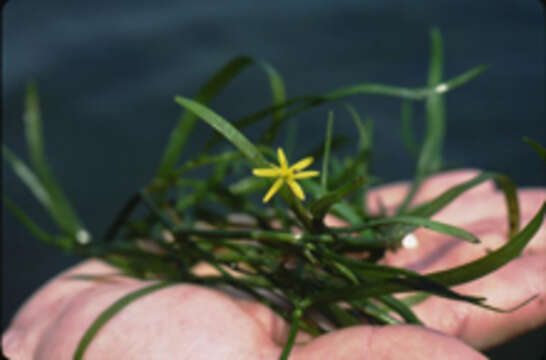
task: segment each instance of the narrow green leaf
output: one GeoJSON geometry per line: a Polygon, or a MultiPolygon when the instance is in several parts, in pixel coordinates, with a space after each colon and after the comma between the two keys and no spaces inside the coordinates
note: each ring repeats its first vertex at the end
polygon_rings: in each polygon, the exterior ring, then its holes
{"type": "Polygon", "coordinates": [[[326,131],[325,140],[323,160],[322,165],[321,182],[321,186],[327,191],[328,172],[329,164],[330,151],[332,136],[332,132],[334,117],[333,112],[329,110],[326,131]]]}
{"type": "Polygon", "coordinates": [[[27,186],[34,196],[46,209],[50,210],[54,208],[50,195],[39,179],[29,167],[21,160],[5,145],[3,145],[2,152],[4,160],[6,160],[20,180],[27,186]]]}
{"type": "MultiPolygon", "coordinates": [[[[207,104],[213,99],[243,70],[248,66],[252,64],[257,64],[260,68],[264,70],[268,78],[272,92],[274,106],[285,102],[284,85],[282,79],[276,70],[270,65],[262,61],[258,61],[246,56],[242,56],[234,59],[227,63],[212,76],[199,91],[194,99],[197,103],[207,104]]],[[[162,178],[168,176],[175,166],[182,153],[184,146],[189,135],[195,126],[197,119],[196,114],[187,111],[180,119],[176,127],[172,132],[157,172],[156,177],[162,178]]],[[[281,123],[284,115],[284,107],[279,107],[268,113],[273,115],[273,123],[277,124],[281,123]]]]}
{"type": "Polygon", "coordinates": [[[348,104],[345,105],[345,106],[357,129],[359,135],[358,150],[359,152],[367,148],[371,148],[371,134],[362,121],[360,116],[354,107],[348,104]]]}
{"type": "Polygon", "coordinates": [[[261,191],[267,187],[268,183],[266,179],[260,178],[253,176],[248,176],[250,177],[245,177],[230,185],[228,189],[232,193],[236,195],[243,195],[257,192],[261,191]]]}
{"type": "Polygon", "coordinates": [[[38,201],[46,210],[51,217],[65,234],[83,244],[86,244],[89,240],[89,235],[86,230],[79,228],[74,229],[74,224],[71,220],[66,218],[64,209],[55,202],[57,199],[53,199],[51,195],[40,180],[29,167],[14,154],[7,146],[3,145],[2,151],[4,160],[6,160],[14,172],[27,187],[38,201]]]}
{"type": "Polygon", "coordinates": [[[540,157],[546,162],[546,148],[541,145],[535,141],[527,137],[525,137],[524,136],[523,141],[533,148],[540,157]]]}
{"type": "Polygon", "coordinates": [[[230,162],[237,159],[241,157],[241,153],[237,151],[228,151],[213,155],[209,155],[205,154],[198,157],[194,159],[188,161],[180,167],[173,172],[178,176],[188,171],[194,170],[201,167],[212,165],[216,165],[220,163],[226,162],[230,162]]]}
{"type": "Polygon", "coordinates": [[[401,224],[411,225],[411,228],[422,227],[468,241],[472,243],[480,243],[480,241],[477,237],[465,230],[451,225],[431,220],[425,217],[409,216],[394,216],[392,217],[370,221],[362,225],[350,227],[338,228],[334,228],[333,231],[338,232],[358,232],[378,225],[401,224]]]}
{"type": "MultiPolygon", "coordinates": [[[[339,149],[349,141],[345,136],[339,135],[332,135],[330,147],[330,152],[339,149]]],[[[325,144],[326,140],[325,139],[310,151],[308,152],[309,156],[313,157],[315,159],[321,159],[324,155],[325,144]]],[[[331,155],[330,160],[334,161],[331,155]]],[[[331,163],[330,166],[334,166],[331,163]]]]}
{"type": "Polygon", "coordinates": [[[400,299],[405,305],[411,307],[417,305],[421,303],[430,297],[430,294],[429,294],[422,292],[418,292],[400,299]]]}
{"type": "Polygon", "coordinates": [[[296,337],[300,327],[300,320],[303,314],[305,308],[298,304],[296,306],[292,313],[291,324],[286,343],[280,356],[280,360],[288,360],[291,351],[294,345],[296,337]]]}
{"type": "MultiPolygon", "coordinates": [[[[416,194],[426,177],[439,170],[442,165],[442,155],[443,143],[445,135],[445,112],[442,92],[437,92],[429,95],[426,100],[426,131],[422,146],[418,157],[415,174],[415,178],[405,198],[397,211],[398,214],[404,213],[416,194]]],[[[440,33],[436,28],[431,31],[431,52],[428,77],[428,87],[442,88],[441,84],[443,63],[442,46],[442,41],[440,33]]]]}
{"type": "MultiPolygon", "coordinates": [[[[354,210],[350,205],[344,202],[338,202],[332,206],[330,212],[334,215],[347,222],[353,224],[359,223],[362,219],[359,213],[354,210]]],[[[358,193],[358,188],[357,191],[358,193]]]]}
{"type": "Polygon", "coordinates": [[[500,174],[484,172],[472,179],[461,184],[455,186],[447,190],[436,198],[418,206],[408,212],[408,215],[424,217],[430,217],[442,209],[461,195],[468,190],[488,180],[495,180],[499,186],[505,197],[508,212],[509,232],[511,237],[519,230],[520,222],[520,214],[517,196],[517,190],[514,184],[505,176],[500,174]]]}
{"type": "Polygon", "coordinates": [[[424,203],[412,209],[408,214],[416,216],[429,217],[435,214],[468,190],[488,180],[494,178],[495,174],[491,173],[485,173],[485,172],[465,182],[455,186],[445,191],[434,199],[424,203]]]}
{"type": "Polygon", "coordinates": [[[441,94],[460,86],[474,78],[486,70],[487,66],[479,66],[446,82],[439,83],[435,86],[429,86],[421,88],[408,88],[384,85],[380,84],[360,84],[339,89],[326,94],[323,98],[318,98],[324,102],[338,100],[349,96],[361,94],[367,94],[382,95],[401,98],[411,100],[422,100],[427,98],[431,95],[437,94],[441,94]]]}
{"type": "MultiPolygon", "coordinates": [[[[440,296],[467,301],[480,305],[483,298],[470,297],[454,293],[447,288],[475,280],[496,270],[518,256],[540,228],[542,223],[546,204],[544,204],[527,226],[500,248],[481,258],[461,266],[451,269],[427,274],[423,276],[419,275],[403,274],[397,278],[387,278],[381,281],[355,286],[348,286],[332,290],[327,290],[317,293],[313,298],[313,302],[327,302],[340,300],[347,301],[353,299],[359,299],[409,291],[422,291],[440,296]]],[[[362,262],[342,257],[331,253],[330,256],[349,265],[354,272],[356,267],[364,267],[370,271],[374,271],[374,267],[379,265],[362,262]]],[[[390,272],[394,273],[402,271],[409,272],[406,270],[382,266],[382,269],[377,269],[378,274],[390,272]]]]}
{"type": "Polygon", "coordinates": [[[221,182],[224,178],[230,164],[229,162],[223,162],[218,164],[217,164],[213,172],[209,178],[201,183],[199,187],[190,194],[184,197],[180,197],[176,204],[176,209],[178,213],[182,213],[190,207],[198,204],[210,194],[215,185],[221,182]]]}
{"type": "Polygon", "coordinates": [[[483,257],[477,260],[453,269],[427,274],[427,277],[434,281],[440,282],[446,286],[454,286],[474,280],[483,276],[499,268],[521,254],[522,251],[539,229],[543,221],[544,213],[546,209],[546,203],[544,203],[532,220],[528,223],[526,227],[508,241],[505,245],[483,257]]]}
{"type": "MultiPolygon", "coordinates": [[[[246,127],[267,116],[274,113],[280,109],[284,109],[300,104],[300,106],[288,112],[284,116],[285,120],[311,108],[327,103],[340,100],[351,96],[367,94],[374,95],[381,95],[394,97],[411,100],[425,100],[430,94],[441,94],[454,89],[462,85],[478,76],[488,68],[485,66],[479,66],[466,72],[436,86],[432,87],[409,88],[370,83],[365,83],[341,88],[319,96],[304,96],[292,98],[287,100],[283,103],[266,108],[252,114],[243,117],[235,121],[234,125],[239,129],[246,127]]],[[[204,147],[205,151],[209,149],[217,143],[219,137],[213,137],[204,147]]]]}
{"type": "Polygon", "coordinates": [[[399,269],[393,268],[389,270],[377,268],[378,269],[369,268],[371,269],[362,268],[360,272],[358,267],[354,266],[350,269],[363,277],[365,273],[373,274],[384,277],[383,279],[369,282],[363,282],[359,285],[350,285],[321,291],[315,294],[312,299],[314,303],[326,303],[338,301],[345,301],[358,300],[401,292],[416,291],[424,291],[442,297],[450,299],[469,302],[475,304],[482,302],[485,298],[460,294],[450,289],[440,281],[436,281],[426,276],[423,276],[416,273],[393,276],[399,269]],[[388,272],[394,272],[390,276],[388,272]]]}
{"type": "MultiPolygon", "coordinates": [[[[350,164],[341,167],[342,171],[336,173],[331,183],[333,187],[337,187],[353,178],[357,176],[367,176],[368,174],[369,160],[371,153],[373,129],[373,124],[370,118],[363,124],[360,117],[354,108],[349,105],[345,105],[358,130],[359,134],[358,154],[354,159],[350,160],[350,164]]],[[[362,192],[360,195],[364,200],[364,195],[362,192]]]]}
{"type": "Polygon", "coordinates": [[[23,117],[27,145],[29,152],[31,165],[38,176],[44,181],[44,179],[49,177],[49,170],[47,167],[44,152],[44,148],[42,132],[42,125],[38,94],[35,83],[31,83],[27,85],[25,96],[25,103],[23,117]]]}
{"type": "Polygon", "coordinates": [[[370,148],[363,148],[358,154],[355,158],[349,160],[349,163],[342,167],[342,171],[337,174],[332,180],[331,183],[333,187],[339,187],[343,183],[345,183],[351,179],[360,176],[365,176],[368,174],[367,170],[368,160],[370,156],[370,148]]]}
{"type": "Polygon", "coordinates": [[[346,196],[354,191],[365,183],[364,177],[359,177],[352,181],[333,191],[328,193],[321,197],[313,201],[309,206],[309,208],[315,219],[322,219],[333,205],[337,203],[346,196]]]}
{"type": "Polygon", "coordinates": [[[121,298],[100,314],[86,331],[79,343],[73,358],[75,360],[79,360],[83,359],[84,354],[93,339],[104,325],[113,317],[127,306],[136,300],[148,294],[166,287],[176,284],[171,282],[160,282],[149,286],[139,289],[128,294],[121,298]]]}
{"type": "MultiPolygon", "coordinates": [[[[423,150],[418,161],[418,171],[426,176],[427,174],[440,170],[442,163],[442,154],[446,123],[445,116],[445,108],[443,96],[440,92],[430,95],[427,99],[425,104],[427,116],[427,134],[424,140],[423,146],[423,150]]],[[[428,78],[428,86],[432,87],[439,86],[442,80],[443,64],[443,48],[441,35],[437,28],[431,31],[431,55],[428,78]]]]}
{"type": "Polygon", "coordinates": [[[507,208],[508,215],[509,229],[509,237],[515,236],[518,232],[520,228],[520,223],[521,219],[520,214],[519,204],[517,196],[517,190],[516,186],[511,179],[504,175],[496,174],[494,179],[497,186],[502,191],[504,195],[507,208]]]}
{"type": "MultiPolygon", "coordinates": [[[[334,186],[338,186],[340,184],[345,182],[349,179],[359,175],[369,176],[369,171],[372,151],[373,137],[373,122],[369,117],[363,125],[361,118],[355,109],[351,105],[346,105],[347,109],[357,128],[359,133],[359,142],[358,149],[359,153],[350,166],[347,166],[345,171],[340,172],[333,182],[334,186]]],[[[366,186],[364,186],[355,191],[355,197],[354,206],[363,221],[367,218],[367,206],[365,202],[366,196],[366,186]]]]}
{"type": "MultiPolygon", "coordinates": [[[[273,103],[275,105],[284,103],[286,100],[285,86],[282,78],[275,68],[274,68],[269,64],[262,61],[258,63],[268,76],[272,93],[273,103]]],[[[272,114],[272,117],[270,125],[267,130],[263,133],[262,137],[259,142],[267,145],[271,145],[280,130],[285,119],[285,108],[281,108],[272,114]]]]}
{"type": "Polygon", "coordinates": [[[352,306],[363,312],[377,321],[382,324],[398,325],[402,322],[391,316],[385,311],[384,311],[378,306],[370,301],[364,300],[362,301],[353,301],[349,302],[352,306]]]}
{"type": "Polygon", "coordinates": [[[5,195],[3,197],[3,201],[6,207],[36,238],[50,244],[56,244],[57,242],[54,236],[49,234],[43,230],[33,221],[14,203],[5,195]]]}
{"type": "Polygon", "coordinates": [[[432,87],[440,83],[442,79],[443,55],[443,47],[441,34],[438,28],[432,28],[430,32],[431,50],[428,78],[428,85],[432,87]]]}
{"type": "Polygon", "coordinates": [[[35,84],[31,83],[27,88],[25,96],[25,105],[23,117],[25,126],[25,133],[30,159],[30,163],[35,174],[51,198],[50,205],[62,220],[59,224],[63,230],[71,236],[75,236],[82,227],[81,223],[50,169],[45,156],[45,151],[43,138],[41,114],[40,110],[38,94],[35,84]]]}
{"type": "Polygon", "coordinates": [[[360,282],[354,273],[347,267],[341,263],[334,261],[333,263],[332,261],[332,266],[341,274],[352,283],[356,285],[360,283],[360,282]]]}
{"type": "Polygon", "coordinates": [[[401,111],[402,133],[402,139],[407,149],[414,155],[418,155],[418,146],[416,138],[413,129],[412,119],[413,117],[412,103],[406,100],[402,102],[401,111]]]}
{"type": "MultiPolygon", "coordinates": [[[[361,221],[360,215],[344,200],[340,200],[331,207],[330,212],[341,219],[346,221],[351,224],[355,224],[361,221]]],[[[312,180],[305,180],[301,182],[306,192],[310,192],[316,199],[325,195],[323,188],[316,182],[312,180]]]]}
{"type": "Polygon", "coordinates": [[[174,101],[185,108],[191,113],[200,118],[217,131],[236,147],[241,153],[247,157],[253,166],[268,166],[267,162],[263,156],[255,146],[240,132],[229,122],[207,107],[193,100],[180,96],[176,96],[174,101]]]}
{"type": "Polygon", "coordinates": [[[361,320],[352,315],[345,309],[339,306],[338,304],[332,303],[333,304],[328,304],[324,307],[321,307],[321,311],[323,311],[330,315],[334,319],[332,319],[337,326],[342,328],[351,326],[360,325],[361,324],[361,320]]]}
{"type": "Polygon", "coordinates": [[[385,295],[378,297],[378,300],[389,308],[391,309],[401,316],[406,322],[410,324],[423,325],[421,321],[410,308],[403,302],[392,296],[388,295],[385,295]]]}

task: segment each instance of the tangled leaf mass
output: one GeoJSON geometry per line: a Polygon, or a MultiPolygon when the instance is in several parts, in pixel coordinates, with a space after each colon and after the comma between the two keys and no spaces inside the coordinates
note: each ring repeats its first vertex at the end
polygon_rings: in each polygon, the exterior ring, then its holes
{"type": "MultiPolygon", "coordinates": [[[[37,91],[33,84],[27,88],[24,118],[30,165],[26,164],[7,147],[3,147],[3,158],[35,196],[59,228],[56,236],[42,229],[5,195],[4,204],[37,238],[78,255],[103,259],[133,277],[160,280],[156,284],[125,296],[103,312],[82,338],[74,357],[80,360],[99,329],[126,305],[155,290],[181,282],[213,287],[228,286],[247,293],[291,323],[290,333],[280,358],[287,359],[297,332],[302,330],[314,335],[361,323],[386,324],[422,324],[410,307],[430,295],[468,302],[495,311],[502,311],[485,304],[485,297],[456,293],[451,287],[486,275],[518,256],[543,222],[544,208],[521,230],[515,185],[504,175],[485,172],[446,191],[436,198],[416,207],[410,207],[411,201],[425,179],[442,169],[442,151],[445,128],[443,95],[481,74],[485,67],[478,67],[446,81],[442,80],[442,44],[439,32],[434,29],[431,33],[431,56],[427,86],[412,88],[367,83],[350,86],[319,95],[286,98],[283,79],[270,64],[247,57],[239,57],[229,62],[210,78],[193,99],[178,96],[174,99],[185,111],[172,133],[157,171],[149,185],[138,191],[127,202],[102,238],[93,237],[83,224],[55,179],[46,161],[37,91]],[[368,212],[365,201],[367,188],[379,181],[371,172],[373,125],[370,119],[363,122],[354,108],[346,104],[345,118],[354,122],[359,138],[355,155],[342,161],[333,152],[341,143],[333,133],[333,113],[329,114],[325,140],[309,155],[323,159],[321,177],[317,171],[300,171],[312,162],[309,157],[288,168],[283,150],[277,152],[281,167],[276,166],[274,144],[287,121],[303,111],[355,95],[381,95],[402,99],[403,141],[417,159],[415,177],[409,192],[394,216],[368,212]],[[387,251],[396,251],[405,237],[420,226],[474,243],[480,240],[463,229],[430,220],[432,216],[471,188],[490,180],[494,180],[505,195],[510,228],[509,241],[502,247],[477,260],[456,268],[424,275],[409,270],[378,264],[387,251]],[[232,122],[225,119],[206,105],[249,65],[256,65],[265,73],[271,89],[273,105],[232,122]],[[180,157],[198,119],[210,125],[215,131],[198,156],[178,166],[180,157]],[[412,102],[424,101],[426,110],[426,124],[422,143],[418,145],[412,132],[411,119],[412,102]],[[259,140],[253,143],[242,133],[245,127],[266,119],[271,118],[259,140]],[[271,184],[270,180],[252,176],[252,168],[257,176],[279,178],[262,205],[256,198],[263,195],[271,184]],[[323,221],[328,214],[345,221],[346,226],[331,228],[323,221]],[[205,276],[193,272],[195,265],[207,263],[214,271],[205,276]],[[208,168],[208,176],[199,179],[195,172],[208,168]],[[219,150],[221,139],[228,141],[229,149],[219,150]],[[404,298],[393,297],[397,293],[415,293],[404,298]],[[302,202],[304,193],[311,195],[307,203],[302,202]],[[270,199],[277,190],[280,196],[270,199]]],[[[295,127],[288,126],[287,139],[296,139],[295,127]]],[[[533,143],[540,154],[540,145],[533,143]]]]}

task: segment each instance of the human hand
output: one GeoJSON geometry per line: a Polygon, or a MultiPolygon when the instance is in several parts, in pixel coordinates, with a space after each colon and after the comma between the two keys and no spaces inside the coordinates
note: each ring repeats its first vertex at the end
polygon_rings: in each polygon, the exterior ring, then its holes
{"type": "MultiPolygon", "coordinates": [[[[540,296],[522,309],[506,314],[498,314],[470,305],[433,297],[415,307],[415,311],[429,328],[405,325],[380,327],[364,325],[338,330],[311,340],[306,334],[299,334],[291,359],[461,359],[484,359],[482,355],[466,344],[481,349],[497,344],[546,322],[545,289],[544,275],[546,268],[546,228],[544,224],[522,255],[495,273],[456,288],[463,293],[487,296],[489,304],[506,309],[536,294],[540,296]]],[[[287,324],[266,307],[246,299],[241,299],[222,292],[193,285],[183,284],[164,288],[141,298],[126,307],[105,325],[91,343],[84,357],[85,359],[278,359],[288,330],[287,324]]],[[[122,296],[151,283],[114,275],[117,270],[96,260],[90,260],[58,276],[36,293],[19,312],[3,338],[4,353],[12,359],[71,359],[84,332],[102,311],[122,296]],[[84,281],[75,279],[74,275],[105,275],[100,279],[84,281]]],[[[482,245],[470,245],[448,237],[420,229],[415,232],[420,247],[387,254],[385,263],[407,267],[424,273],[454,266],[470,261],[501,245],[507,230],[503,196],[495,192],[492,184],[485,184],[468,192],[437,215],[433,219],[464,227],[482,239],[482,245]]],[[[415,201],[427,201],[449,187],[473,177],[477,172],[459,171],[435,176],[426,182],[415,201]]],[[[369,202],[374,205],[379,197],[389,210],[400,202],[407,189],[407,183],[383,187],[369,193],[369,202]]],[[[519,192],[523,224],[527,222],[546,198],[545,190],[523,190],[519,192]]]]}

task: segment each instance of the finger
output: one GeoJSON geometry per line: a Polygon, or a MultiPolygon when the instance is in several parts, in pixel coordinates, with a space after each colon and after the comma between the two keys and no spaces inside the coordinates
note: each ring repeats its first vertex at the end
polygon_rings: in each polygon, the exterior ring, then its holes
{"type": "MultiPolygon", "coordinates": [[[[86,358],[97,359],[147,359],[161,357],[167,354],[176,354],[180,358],[205,359],[235,359],[276,358],[280,351],[260,325],[228,296],[218,291],[191,285],[177,285],[156,291],[141,298],[125,307],[104,325],[90,344],[86,352],[86,358]]],[[[24,354],[10,354],[15,358],[68,359],[72,357],[82,336],[97,317],[114,302],[129,293],[149,284],[151,282],[140,282],[129,284],[105,284],[87,289],[72,298],[63,311],[54,316],[54,320],[40,338],[34,349],[22,347],[20,349],[24,354]]]]}
{"type": "Polygon", "coordinates": [[[429,359],[458,360],[481,360],[486,359],[484,356],[455,338],[422,327],[405,325],[399,326],[391,326],[382,327],[362,326],[351,327],[330,333],[319,337],[304,346],[298,346],[294,348],[291,360],[316,360],[327,359],[346,360],[391,359],[418,360],[429,359]]]}
{"type": "MultiPolygon", "coordinates": [[[[508,229],[506,215],[506,209],[502,195],[494,193],[468,199],[460,202],[456,201],[440,212],[434,219],[464,228],[478,237],[482,242],[476,245],[467,243],[462,240],[421,228],[413,232],[417,240],[418,246],[410,248],[402,248],[395,252],[387,252],[385,259],[385,263],[390,265],[409,268],[417,271],[428,272],[441,270],[464,264],[477,259],[506,244],[508,229]]],[[[546,197],[546,190],[538,189],[525,189],[518,192],[522,221],[524,225],[537,213],[546,197]]],[[[526,247],[523,253],[524,255],[546,253],[546,223],[543,223],[538,231],[526,247]]]]}
{"type": "MultiPolygon", "coordinates": [[[[505,221],[501,229],[504,234],[508,234],[507,213],[506,201],[503,195],[498,191],[494,191],[480,194],[468,194],[468,196],[462,196],[447,206],[432,217],[435,221],[447,222],[455,226],[464,227],[468,225],[474,224],[482,220],[498,219],[505,221]]],[[[546,199],[546,189],[533,188],[529,189],[520,189],[517,193],[520,210],[522,224],[527,223],[536,213],[540,208],[546,199]]]]}
{"type": "Polygon", "coordinates": [[[133,280],[112,275],[117,273],[116,269],[98,260],[88,260],[58,275],[43,286],[22,306],[12,321],[10,326],[3,336],[2,341],[3,350],[8,357],[12,353],[16,353],[25,349],[34,349],[43,333],[54,321],[55,315],[63,311],[72,298],[83,291],[106,281],[112,281],[118,283],[126,283],[133,280]],[[90,277],[86,279],[78,278],[79,275],[86,275],[90,277]],[[106,278],[100,276],[111,275],[106,278]]]}
{"type": "Polygon", "coordinates": [[[428,326],[460,338],[469,344],[480,349],[488,348],[501,343],[524,332],[534,329],[546,323],[546,255],[530,255],[523,257],[517,258],[497,271],[470,283],[456,287],[454,289],[466,294],[487,296],[487,304],[500,308],[508,309],[517,305],[533,296],[538,295],[536,299],[519,309],[509,313],[498,313],[461,302],[433,297],[414,307],[417,314],[424,322],[428,326]]]}

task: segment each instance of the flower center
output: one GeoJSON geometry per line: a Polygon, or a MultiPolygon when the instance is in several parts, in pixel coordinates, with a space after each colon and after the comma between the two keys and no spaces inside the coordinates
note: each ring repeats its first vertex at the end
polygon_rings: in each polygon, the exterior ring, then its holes
{"type": "Polygon", "coordinates": [[[289,169],[281,169],[281,176],[284,180],[289,181],[287,180],[292,180],[294,176],[294,171],[288,168],[289,169]]]}

